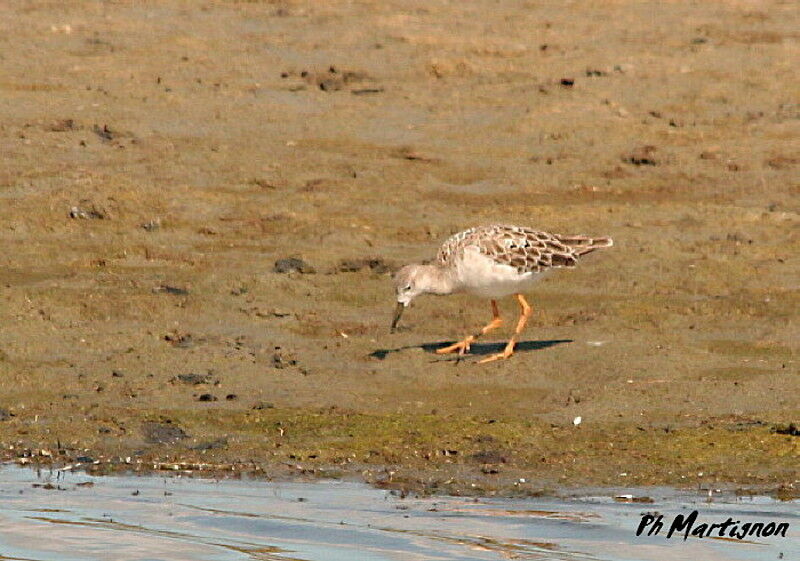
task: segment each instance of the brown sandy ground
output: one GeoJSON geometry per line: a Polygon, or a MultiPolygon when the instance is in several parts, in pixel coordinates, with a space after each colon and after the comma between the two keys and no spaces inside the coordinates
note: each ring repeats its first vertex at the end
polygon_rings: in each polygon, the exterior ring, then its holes
{"type": "MultiPolygon", "coordinates": [[[[794,486],[798,480],[800,393],[798,362],[800,291],[800,15],[793,1],[648,2],[414,1],[317,2],[189,1],[116,2],[20,0],[0,3],[0,426],[4,454],[67,462],[104,459],[96,470],[184,461],[264,473],[358,474],[372,481],[454,492],[535,491],[555,485],[719,484],[794,486]],[[588,257],[577,270],[554,273],[530,297],[536,314],[514,359],[484,366],[437,357],[431,350],[480,326],[491,315],[488,304],[461,296],[421,299],[406,313],[404,330],[388,334],[392,293],[388,267],[431,256],[445,236],[471,225],[496,221],[524,224],[556,232],[614,236],[616,247],[588,257]],[[276,259],[302,258],[315,272],[274,273],[276,259]]],[[[499,348],[500,334],[473,348],[479,356],[499,348]]],[[[510,300],[502,304],[508,327],[517,310],[510,300]]]]}

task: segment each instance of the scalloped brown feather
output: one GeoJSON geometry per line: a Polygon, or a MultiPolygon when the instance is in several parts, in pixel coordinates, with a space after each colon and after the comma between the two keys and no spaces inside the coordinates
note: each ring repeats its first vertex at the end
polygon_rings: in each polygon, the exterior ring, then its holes
{"type": "Polygon", "coordinates": [[[495,224],[484,226],[474,227],[454,235],[444,242],[437,255],[437,263],[443,266],[450,266],[459,255],[468,247],[475,247],[482,253],[500,264],[513,266],[520,274],[530,272],[537,273],[550,268],[574,267],[579,257],[600,248],[613,246],[613,240],[608,237],[593,238],[586,236],[553,234],[525,227],[495,224]]]}

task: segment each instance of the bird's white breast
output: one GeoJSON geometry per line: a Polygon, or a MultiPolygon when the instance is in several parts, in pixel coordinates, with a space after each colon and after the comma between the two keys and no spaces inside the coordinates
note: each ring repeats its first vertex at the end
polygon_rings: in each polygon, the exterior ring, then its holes
{"type": "Polygon", "coordinates": [[[467,247],[455,261],[455,268],[458,281],[464,291],[488,298],[498,298],[512,294],[526,291],[535,281],[541,278],[542,274],[529,272],[521,273],[514,267],[498,263],[474,247],[467,247]]]}

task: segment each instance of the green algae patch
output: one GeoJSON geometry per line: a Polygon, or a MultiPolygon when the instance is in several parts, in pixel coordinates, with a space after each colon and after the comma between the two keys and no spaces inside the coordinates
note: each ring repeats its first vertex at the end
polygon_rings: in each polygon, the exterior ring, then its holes
{"type": "MultiPolygon", "coordinates": [[[[370,414],[331,408],[312,410],[273,408],[253,411],[207,410],[169,410],[141,417],[133,410],[110,411],[94,417],[101,425],[113,417],[131,438],[111,440],[96,437],[91,423],[82,423],[83,434],[76,424],[65,425],[59,430],[17,432],[16,454],[32,456],[39,461],[74,461],[77,456],[93,458],[96,472],[111,472],[117,469],[178,469],[191,472],[242,472],[330,477],[357,476],[377,484],[422,492],[486,494],[529,492],[565,485],[682,485],[719,482],[747,485],[791,485],[797,478],[800,438],[774,430],[772,424],[739,418],[712,419],[676,429],[648,428],[622,423],[560,427],[536,420],[448,415],[370,414]],[[158,425],[173,439],[163,443],[149,441],[144,434],[158,425]]],[[[3,442],[9,442],[8,430],[20,425],[20,418],[0,426],[3,442]]]]}
{"type": "Polygon", "coordinates": [[[698,480],[748,483],[793,481],[797,474],[800,438],[774,433],[769,425],[757,421],[717,420],[672,430],[648,429],[622,424],[604,424],[594,427],[555,427],[546,422],[512,418],[485,418],[453,415],[369,414],[331,409],[311,411],[274,409],[230,415],[207,412],[185,416],[176,411],[173,416],[190,434],[217,437],[228,435],[230,444],[218,454],[231,461],[242,455],[257,461],[284,461],[308,469],[335,466],[343,470],[392,467],[394,471],[420,474],[443,470],[466,479],[505,479],[503,475],[563,484],[680,484],[698,480]]]}
{"type": "Polygon", "coordinates": [[[712,352],[718,354],[736,357],[744,357],[752,359],[766,358],[789,359],[794,356],[795,351],[790,347],[769,341],[765,341],[719,340],[712,340],[705,343],[707,349],[712,352]]]}

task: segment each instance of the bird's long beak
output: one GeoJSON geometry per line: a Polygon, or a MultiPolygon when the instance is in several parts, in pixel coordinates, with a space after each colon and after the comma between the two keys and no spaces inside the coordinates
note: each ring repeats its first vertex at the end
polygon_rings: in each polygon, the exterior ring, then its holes
{"type": "Polygon", "coordinates": [[[402,302],[398,302],[395,309],[393,320],[391,324],[390,332],[393,333],[395,330],[405,308],[405,306],[402,302]]]}

